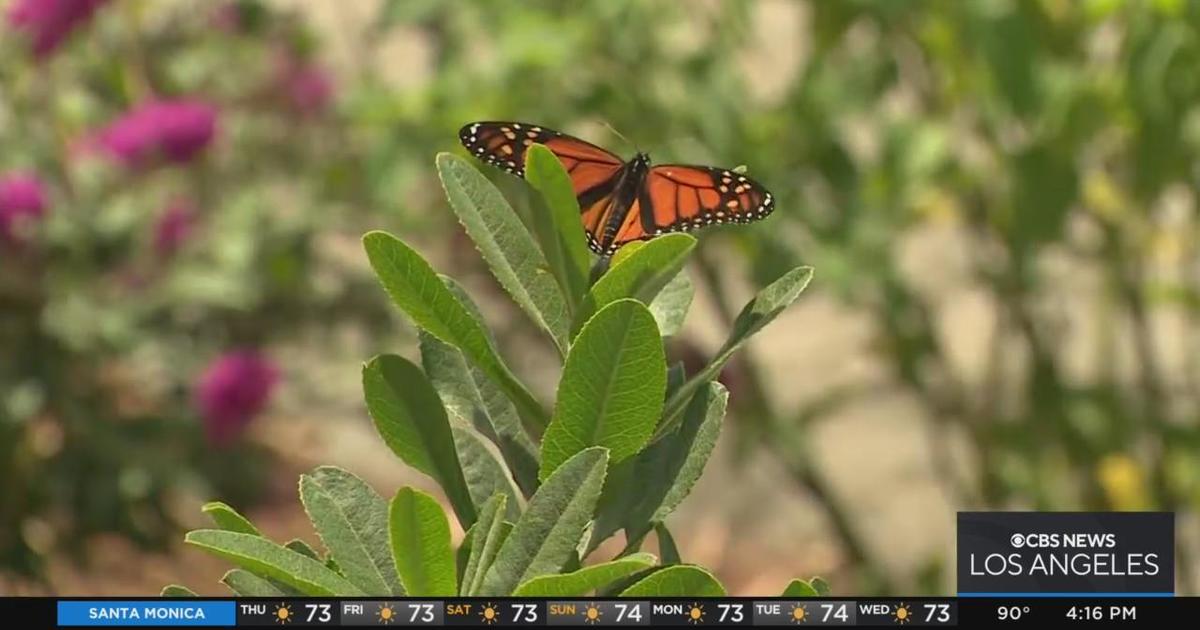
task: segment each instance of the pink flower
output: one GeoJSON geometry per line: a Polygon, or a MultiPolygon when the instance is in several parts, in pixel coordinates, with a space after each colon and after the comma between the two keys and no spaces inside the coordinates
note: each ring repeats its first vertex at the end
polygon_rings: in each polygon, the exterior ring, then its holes
{"type": "Polygon", "coordinates": [[[22,31],[30,38],[35,56],[39,58],[45,58],[59,46],[76,26],[89,20],[94,12],[108,0],[15,0],[10,7],[7,17],[10,25],[16,30],[22,31]]]}
{"type": "Polygon", "coordinates": [[[310,60],[305,59],[293,51],[282,48],[277,55],[276,68],[276,78],[278,89],[289,106],[302,115],[317,115],[327,110],[334,96],[334,84],[331,74],[322,66],[310,60]]]}
{"type": "Polygon", "coordinates": [[[305,115],[316,115],[325,111],[332,100],[334,89],[332,78],[325,69],[317,65],[309,63],[285,69],[284,87],[293,108],[305,115]]]}
{"type": "Polygon", "coordinates": [[[187,202],[180,201],[171,204],[159,218],[155,226],[154,237],[154,248],[156,253],[160,258],[165,259],[172,257],[187,240],[195,228],[196,214],[193,206],[187,202]]]}
{"type": "Polygon", "coordinates": [[[44,184],[32,173],[11,173],[0,177],[0,243],[20,243],[30,224],[44,216],[47,206],[47,196],[44,184]]]}
{"type": "Polygon", "coordinates": [[[197,100],[182,99],[170,101],[150,101],[131,110],[98,132],[92,139],[92,144],[127,166],[143,167],[157,159],[178,163],[188,162],[211,143],[216,131],[217,111],[213,105],[197,100]]]}
{"type": "Polygon", "coordinates": [[[196,404],[203,418],[206,435],[211,444],[218,446],[228,446],[241,433],[253,418],[265,408],[279,379],[278,370],[270,360],[255,350],[241,350],[225,354],[209,365],[199,380],[196,390],[196,404]]]}

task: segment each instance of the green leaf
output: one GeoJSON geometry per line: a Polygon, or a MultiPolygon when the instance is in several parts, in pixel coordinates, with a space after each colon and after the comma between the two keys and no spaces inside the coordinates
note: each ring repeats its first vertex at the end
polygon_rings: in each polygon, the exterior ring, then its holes
{"type": "Polygon", "coordinates": [[[423,330],[458,349],[501,388],[516,406],[524,421],[538,430],[543,430],[547,422],[547,413],[500,359],[484,328],[454,296],[424,259],[399,239],[383,232],[369,232],[362,240],[372,266],[392,300],[423,330]]]}
{"type": "Polygon", "coordinates": [[[268,580],[258,576],[244,569],[231,569],[219,581],[227,586],[234,595],[241,597],[282,597],[286,594],[268,580]]]}
{"type": "Polygon", "coordinates": [[[306,542],[297,538],[289,541],[284,544],[284,547],[291,550],[316,560],[321,560],[321,555],[306,542]]]}
{"type": "Polygon", "coordinates": [[[674,430],[691,398],[704,384],[715,379],[725,364],[748,339],[767,325],[796,300],[811,280],[813,272],[811,267],[796,267],[763,289],[746,305],[736,318],[730,335],[708,365],[675,392],[667,402],[662,422],[652,438],[653,443],[674,430]]]}
{"type": "MultiPolygon", "coordinates": [[[[685,498],[701,475],[718,439],[728,399],[728,393],[722,384],[714,381],[702,392],[696,395],[687,409],[680,429],[648,447],[634,458],[614,468],[602,495],[589,552],[620,529],[625,528],[627,541],[639,541],[658,523],[662,522],[685,498]]],[[[668,564],[666,552],[663,552],[664,564],[668,564]]]]}
{"type": "MultiPolygon", "coordinates": [[[[448,413],[461,419],[496,443],[525,496],[531,496],[537,486],[538,455],[537,448],[523,427],[516,408],[499,387],[478,368],[470,364],[459,350],[439,340],[425,331],[420,331],[419,338],[422,365],[431,382],[440,395],[448,413]]],[[[462,289],[449,278],[443,278],[447,286],[476,320],[482,322],[478,309],[462,289]]]]}
{"type": "Polygon", "coordinates": [[[498,492],[509,496],[507,518],[513,520],[518,518],[523,504],[522,495],[515,485],[499,453],[494,451],[494,446],[474,430],[456,421],[452,426],[452,431],[463,473],[474,504],[478,510],[489,499],[498,492]]]}
{"type": "Polygon", "coordinates": [[[593,447],[581,451],[561,465],[540,487],[498,553],[494,564],[488,569],[478,594],[486,596],[508,595],[519,585],[538,576],[555,573],[570,559],[593,512],[602,487],[609,458],[607,448],[593,447]]]}
{"type": "Polygon", "coordinates": [[[667,527],[662,523],[656,523],[654,527],[659,546],[660,552],[663,557],[663,565],[669,565],[682,564],[682,560],[676,544],[673,537],[667,527]]]}
{"type": "Polygon", "coordinates": [[[260,576],[277,580],[298,590],[305,595],[325,597],[346,596],[365,596],[364,592],[355,585],[315,560],[290,550],[262,537],[248,534],[218,530],[195,530],[186,535],[185,542],[228,560],[260,576]]]}
{"type": "Polygon", "coordinates": [[[247,519],[231,507],[221,501],[208,502],[200,509],[209,516],[219,529],[261,536],[260,531],[247,519]]]}
{"type": "Polygon", "coordinates": [[[635,475],[642,483],[639,494],[640,500],[631,515],[630,526],[642,519],[648,522],[661,523],[687,496],[701,475],[718,439],[728,403],[728,391],[720,382],[709,382],[706,390],[696,395],[685,412],[683,423],[678,431],[661,440],[638,456],[635,475]]]}
{"type": "Polygon", "coordinates": [[[590,320],[578,336],[565,363],[558,389],[554,418],[543,437],[540,476],[544,480],[563,462],[588,446],[608,447],[613,463],[619,462],[635,454],[644,446],[660,416],[666,384],[666,370],[663,346],[655,322],[646,307],[634,300],[626,299],[610,303],[590,320]]]}
{"type": "Polygon", "coordinates": [[[614,259],[612,267],[594,284],[586,296],[574,320],[573,333],[578,332],[595,313],[614,301],[630,297],[647,305],[679,274],[696,244],[695,237],[677,232],[656,238],[635,249],[629,246],[622,249],[614,259]],[[625,254],[626,249],[632,253],[625,254]]]}
{"type": "Polygon", "coordinates": [[[341,574],[369,595],[401,595],[403,591],[389,552],[387,504],[370,486],[354,475],[340,468],[326,466],[315,469],[311,474],[301,475],[300,496],[305,509],[325,547],[336,562],[341,574]]]}
{"type": "Polygon", "coordinates": [[[830,585],[823,579],[819,577],[814,577],[810,579],[810,584],[815,591],[822,597],[829,596],[831,591],[830,585]]]}
{"type": "Polygon", "coordinates": [[[470,556],[472,548],[471,544],[475,529],[478,525],[478,521],[464,532],[464,537],[460,545],[455,551],[456,574],[458,582],[460,586],[460,594],[466,583],[465,578],[465,572],[470,556]]]}
{"type": "Polygon", "coordinates": [[[655,565],[656,557],[648,553],[638,553],[618,559],[586,567],[567,574],[540,576],[520,585],[512,595],[520,597],[566,597],[583,596],[613,581],[627,576],[655,565]]]}
{"type": "Polygon", "coordinates": [[[458,457],[448,419],[440,397],[418,367],[402,357],[391,355],[380,355],[371,360],[363,369],[363,385],[367,407],[379,433],[391,450],[407,464],[432,477],[441,485],[464,528],[475,521],[475,509],[458,457]]]}
{"type": "Polygon", "coordinates": [[[460,594],[466,596],[477,595],[487,571],[491,566],[498,552],[511,530],[511,526],[503,520],[507,496],[503,494],[497,494],[487,501],[480,509],[480,518],[470,530],[469,542],[464,540],[464,545],[470,544],[470,551],[463,573],[460,594]]]}
{"type": "Polygon", "coordinates": [[[808,582],[797,578],[792,580],[787,586],[781,595],[783,597],[818,597],[819,595],[815,588],[808,582]]]}
{"type": "Polygon", "coordinates": [[[190,589],[182,585],[172,584],[164,587],[160,593],[160,597],[199,597],[196,593],[190,589]]]}
{"type": "Polygon", "coordinates": [[[649,308],[657,323],[662,337],[675,336],[681,330],[694,297],[694,287],[688,275],[686,270],[680,270],[650,303],[649,308]]]}
{"type": "Polygon", "coordinates": [[[447,153],[441,153],[436,158],[438,172],[451,206],[470,237],[475,243],[495,277],[526,313],[549,333],[561,352],[565,354],[568,343],[569,318],[567,304],[542,252],[517,215],[501,194],[487,178],[464,159],[447,153]]]}
{"type": "Polygon", "coordinates": [[[391,503],[389,523],[391,548],[397,571],[408,595],[416,597],[439,596],[452,596],[458,593],[455,558],[450,542],[449,524],[439,504],[432,496],[411,488],[400,488],[391,503]]]}
{"type": "Polygon", "coordinates": [[[655,572],[621,592],[621,597],[720,597],[726,595],[725,589],[713,575],[703,568],[692,565],[674,565],[655,572]]]}
{"type": "Polygon", "coordinates": [[[569,313],[575,312],[588,288],[588,280],[591,261],[580,216],[580,210],[570,177],[557,157],[546,147],[534,143],[526,150],[525,180],[544,197],[548,212],[535,212],[533,224],[535,235],[568,304],[569,313]]]}

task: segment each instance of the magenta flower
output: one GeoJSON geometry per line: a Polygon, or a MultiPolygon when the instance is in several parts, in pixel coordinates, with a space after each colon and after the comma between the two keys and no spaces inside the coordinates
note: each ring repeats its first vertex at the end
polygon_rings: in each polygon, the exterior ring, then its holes
{"type": "Polygon", "coordinates": [[[315,64],[309,63],[290,67],[285,69],[283,83],[292,107],[300,113],[306,115],[316,115],[324,112],[332,101],[334,90],[332,78],[325,69],[315,64]]]}
{"type": "Polygon", "coordinates": [[[215,134],[217,121],[217,109],[210,104],[197,100],[182,99],[170,101],[149,101],[128,112],[97,133],[92,139],[92,144],[127,166],[143,167],[159,159],[176,163],[188,162],[210,144],[215,134]]]}
{"type": "Polygon", "coordinates": [[[182,246],[187,240],[195,229],[196,215],[194,208],[190,203],[183,201],[178,201],[171,204],[159,218],[155,226],[154,237],[154,251],[160,258],[165,259],[172,257],[182,246]]]}
{"type": "Polygon", "coordinates": [[[196,386],[196,404],[202,416],[206,435],[210,443],[216,446],[227,446],[237,438],[253,418],[265,408],[279,379],[279,372],[270,360],[255,350],[242,350],[224,354],[208,366],[196,386]]]}
{"type": "Polygon", "coordinates": [[[35,176],[29,173],[11,173],[0,177],[0,241],[7,244],[20,243],[30,224],[44,216],[47,206],[47,196],[44,184],[35,176]]]}
{"type": "Polygon", "coordinates": [[[7,17],[10,25],[16,30],[24,32],[31,41],[34,54],[39,58],[45,58],[61,44],[74,28],[90,19],[92,15],[106,0],[15,0],[9,9],[7,17]]]}
{"type": "Polygon", "coordinates": [[[277,89],[289,107],[302,115],[317,115],[327,110],[334,96],[334,81],[328,70],[319,64],[307,59],[288,49],[280,49],[276,56],[276,75],[277,89]]]}

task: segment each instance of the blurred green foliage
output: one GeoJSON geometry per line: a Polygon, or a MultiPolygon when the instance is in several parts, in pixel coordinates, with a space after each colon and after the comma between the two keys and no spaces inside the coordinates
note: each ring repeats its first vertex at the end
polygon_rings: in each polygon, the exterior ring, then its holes
{"type": "Polygon", "coordinates": [[[5,28],[0,59],[0,172],[35,173],[47,189],[46,217],[17,242],[0,244],[0,567],[37,576],[56,550],[81,558],[92,533],[114,531],[146,545],[164,544],[176,530],[182,500],[218,494],[243,507],[260,498],[272,453],[246,440],[227,446],[207,443],[192,387],[209,361],[227,350],[273,346],[304,335],[316,340],[337,321],[357,322],[376,328],[389,320],[368,276],[329,256],[321,241],[342,226],[356,234],[354,186],[347,184],[346,126],[335,110],[301,109],[286,70],[307,63],[312,36],[300,20],[253,3],[193,6],[143,2],[107,3],[48,58],[34,60],[25,39],[5,28]],[[183,98],[205,101],[217,109],[216,133],[210,145],[190,163],[128,168],[101,154],[89,140],[97,129],[149,100],[183,98]],[[180,241],[167,252],[157,242],[156,225],[173,204],[192,214],[180,241]]]}

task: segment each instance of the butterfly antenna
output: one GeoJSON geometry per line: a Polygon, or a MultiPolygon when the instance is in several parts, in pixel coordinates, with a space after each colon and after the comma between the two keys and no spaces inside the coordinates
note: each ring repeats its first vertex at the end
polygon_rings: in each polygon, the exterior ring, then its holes
{"type": "Polygon", "coordinates": [[[602,121],[602,124],[611,132],[626,143],[634,147],[635,151],[640,153],[640,149],[637,144],[621,133],[614,127],[606,121],[602,121]]]}

